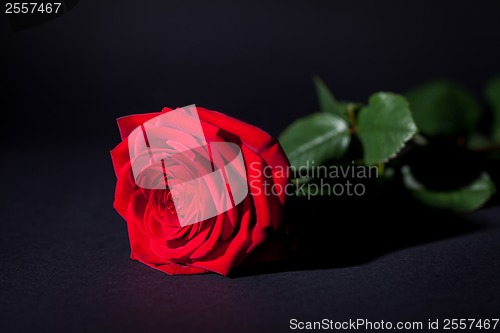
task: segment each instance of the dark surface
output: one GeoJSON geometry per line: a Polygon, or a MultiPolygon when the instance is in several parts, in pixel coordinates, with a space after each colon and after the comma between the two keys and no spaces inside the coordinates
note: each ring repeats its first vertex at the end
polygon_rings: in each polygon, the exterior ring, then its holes
{"type": "Polygon", "coordinates": [[[43,24],[13,33],[5,16],[0,14],[0,109],[2,116],[0,136],[1,159],[0,252],[0,332],[145,331],[171,332],[184,331],[287,331],[290,318],[302,320],[365,318],[373,320],[419,320],[438,317],[481,318],[500,316],[500,208],[490,208],[468,215],[455,217],[426,214],[414,209],[386,220],[383,208],[364,222],[339,214],[332,221],[308,215],[305,208],[293,218],[313,225],[304,235],[312,244],[317,233],[319,245],[301,257],[301,264],[242,272],[230,279],[215,275],[171,277],[128,259],[129,249],[125,223],[112,208],[115,179],[108,151],[119,141],[114,119],[123,115],[161,110],[163,106],[181,106],[193,103],[238,117],[277,135],[290,121],[317,109],[311,76],[318,73],[341,99],[364,100],[374,91],[385,90],[400,92],[435,77],[448,77],[469,86],[478,96],[485,81],[500,71],[500,26],[498,1],[477,1],[463,5],[453,1],[345,1],[285,1],[247,2],[95,1],[81,0],[69,12],[43,24]],[[319,221],[335,226],[325,231],[317,226],[319,221]]]}
{"type": "MultiPolygon", "coordinates": [[[[290,318],[305,320],[364,318],[375,320],[404,320],[421,321],[442,317],[475,318],[498,317],[500,306],[500,217],[500,208],[490,208],[468,215],[445,219],[433,215],[414,223],[415,210],[402,213],[398,224],[385,225],[382,212],[375,213],[372,223],[381,227],[359,227],[359,221],[351,220],[351,227],[325,238],[325,230],[314,227],[323,240],[331,238],[323,249],[328,252],[310,253],[310,265],[282,267],[277,271],[250,271],[230,279],[211,274],[202,276],[168,276],[129,259],[129,249],[125,223],[112,208],[114,177],[108,153],[102,146],[88,145],[62,146],[57,149],[33,149],[8,152],[1,170],[3,176],[0,251],[0,322],[4,332],[132,331],[215,331],[224,332],[287,331],[290,318]],[[318,262],[318,258],[326,258],[330,261],[318,262]]],[[[346,224],[341,216],[328,222],[337,225],[346,224]]]]}

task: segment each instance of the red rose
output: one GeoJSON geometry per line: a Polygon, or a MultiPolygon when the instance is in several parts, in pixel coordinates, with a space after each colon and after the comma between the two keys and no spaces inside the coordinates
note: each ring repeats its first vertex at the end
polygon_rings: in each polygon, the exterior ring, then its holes
{"type": "Polygon", "coordinates": [[[131,141],[138,139],[136,128],[144,128],[151,120],[172,110],[166,107],[161,112],[126,116],[117,120],[122,142],[112,150],[111,155],[117,179],[114,207],[127,222],[131,251],[131,258],[169,274],[197,274],[209,271],[227,275],[233,267],[242,262],[251,252],[265,241],[269,233],[280,228],[283,207],[286,195],[288,161],[279,143],[260,129],[220,113],[197,107],[197,112],[206,143],[230,143],[241,151],[242,168],[236,170],[245,173],[247,182],[244,186],[247,195],[225,212],[193,224],[196,218],[202,219],[210,207],[225,204],[211,189],[211,184],[202,184],[195,201],[191,196],[186,198],[181,185],[189,187],[189,182],[181,183],[186,179],[201,179],[198,173],[206,171],[199,165],[207,165],[196,148],[176,159],[176,163],[157,163],[164,155],[195,142],[197,138],[186,135],[182,128],[174,124],[157,122],[152,130],[157,138],[172,137],[173,132],[178,133],[179,143],[172,140],[163,140],[164,146],[152,150],[149,146],[131,141]],[[179,186],[162,188],[162,182],[167,182],[167,177],[149,177],[145,180],[134,176],[133,162],[140,163],[144,174],[162,175],[162,168],[175,175],[168,180],[172,184],[177,181],[179,186]],[[188,217],[193,219],[187,226],[181,222],[188,217]],[[195,162],[196,168],[191,167],[195,162]]]}

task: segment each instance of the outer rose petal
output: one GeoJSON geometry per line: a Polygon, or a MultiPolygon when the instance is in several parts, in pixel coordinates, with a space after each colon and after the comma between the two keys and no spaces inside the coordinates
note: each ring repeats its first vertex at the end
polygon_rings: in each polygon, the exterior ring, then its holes
{"type": "MultiPolygon", "coordinates": [[[[287,168],[289,164],[288,160],[280,144],[276,140],[273,145],[263,152],[262,152],[261,156],[268,165],[273,167],[273,180],[276,185],[284,189],[288,182],[288,178],[282,174],[288,172],[287,168]]],[[[286,198],[286,193],[287,192],[283,191],[278,194],[278,198],[283,206],[286,198]]]]}
{"type": "MultiPolygon", "coordinates": [[[[120,133],[121,139],[123,140],[128,137],[133,130],[147,121],[159,115],[159,112],[153,112],[155,113],[150,113],[130,115],[122,117],[117,119],[117,122],[120,133]]],[[[165,112],[172,110],[168,108],[164,108],[165,112]]]]}
{"type": "Polygon", "coordinates": [[[115,173],[116,176],[118,177],[119,174],[124,165],[131,162],[130,161],[128,144],[127,140],[125,140],[120,143],[112,150],[111,151],[111,156],[115,173]]]}

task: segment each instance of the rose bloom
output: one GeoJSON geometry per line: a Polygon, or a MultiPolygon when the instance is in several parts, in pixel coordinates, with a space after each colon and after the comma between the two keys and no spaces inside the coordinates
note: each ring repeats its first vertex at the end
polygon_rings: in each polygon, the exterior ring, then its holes
{"type": "Polygon", "coordinates": [[[249,193],[241,201],[222,213],[187,225],[182,224],[182,220],[198,221],[206,211],[213,211],[216,206],[225,205],[212,183],[200,183],[196,189],[189,188],[192,184],[186,180],[195,179],[210,171],[203,157],[204,148],[187,150],[185,154],[177,154],[175,160],[164,157],[197,142],[197,138],[188,135],[173,124],[158,121],[150,132],[156,138],[171,137],[173,132],[179,140],[163,140],[164,146],[149,149],[137,139],[135,128],[145,128],[145,123],[165,113],[172,112],[171,108],[165,108],[160,112],[125,116],[117,120],[122,142],[110,151],[117,180],[114,203],[114,207],[127,223],[131,252],[131,258],[168,274],[195,274],[213,272],[227,276],[232,268],[240,264],[275,231],[280,230],[286,191],[270,191],[269,188],[284,189],[289,180],[282,171],[288,167],[288,161],[279,143],[263,130],[215,111],[197,107],[197,111],[206,144],[229,143],[241,150],[243,165],[237,171],[245,174],[247,183],[243,185],[249,193]],[[143,161],[141,178],[134,177],[133,161],[143,161]],[[161,162],[144,165],[146,156],[152,161],[161,162]],[[159,186],[163,183],[176,182],[177,186],[159,186]],[[176,178],[165,176],[165,170],[176,178]],[[194,198],[193,191],[197,194],[194,198]]]}

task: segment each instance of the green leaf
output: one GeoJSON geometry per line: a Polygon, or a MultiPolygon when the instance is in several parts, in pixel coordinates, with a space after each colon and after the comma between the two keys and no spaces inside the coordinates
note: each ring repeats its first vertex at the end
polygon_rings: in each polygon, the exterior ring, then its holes
{"type": "Polygon", "coordinates": [[[325,112],[337,115],[347,120],[347,111],[346,104],[341,102],[337,101],[326,85],[319,77],[315,76],[313,79],[315,85],[321,112],[325,112]]]}
{"type": "Polygon", "coordinates": [[[486,86],[485,93],[486,99],[490,105],[492,109],[493,113],[493,125],[491,135],[492,133],[492,139],[497,142],[500,142],[500,75],[489,82],[486,86]]]}
{"type": "Polygon", "coordinates": [[[311,166],[314,160],[314,165],[318,165],[328,160],[341,158],[347,149],[350,142],[350,134],[347,122],[343,119],[333,114],[325,113],[316,113],[294,121],[280,136],[279,140],[292,166],[296,168],[311,166]]]}
{"type": "Polygon", "coordinates": [[[415,124],[412,118],[408,103],[405,98],[397,94],[380,92],[372,95],[369,100],[368,105],[360,110],[358,118],[358,125],[357,132],[363,146],[365,163],[370,165],[384,162],[393,157],[415,133],[417,129],[415,124]]]}
{"type": "Polygon", "coordinates": [[[406,94],[416,123],[421,132],[429,136],[446,135],[457,135],[470,133],[474,131],[477,127],[481,112],[481,107],[471,92],[454,82],[444,80],[434,82],[415,88],[406,94]]]}
{"type": "Polygon", "coordinates": [[[453,191],[432,191],[427,189],[414,178],[409,167],[406,166],[402,168],[403,176],[403,180],[406,187],[417,200],[431,207],[449,210],[456,212],[468,212],[480,208],[496,191],[495,186],[489,175],[484,171],[477,179],[467,186],[453,191]]]}

